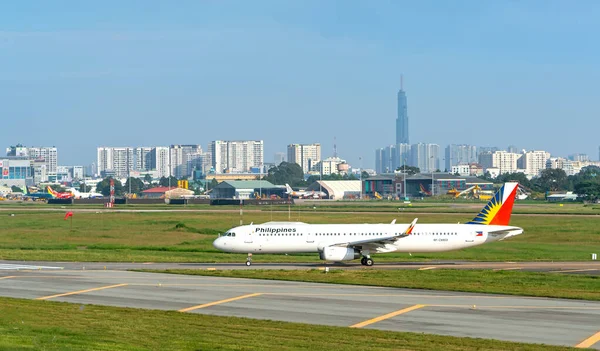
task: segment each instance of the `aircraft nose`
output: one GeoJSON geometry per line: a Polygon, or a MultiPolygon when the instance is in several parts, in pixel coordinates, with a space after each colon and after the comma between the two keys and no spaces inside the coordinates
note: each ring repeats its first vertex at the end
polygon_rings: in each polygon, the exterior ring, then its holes
{"type": "Polygon", "coordinates": [[[215,239],[213,243],[213,246],[217,249],[221,251],[223,251],[225,247],[224,238],[222,237],[218,237],[220,238],[215,239]]]}

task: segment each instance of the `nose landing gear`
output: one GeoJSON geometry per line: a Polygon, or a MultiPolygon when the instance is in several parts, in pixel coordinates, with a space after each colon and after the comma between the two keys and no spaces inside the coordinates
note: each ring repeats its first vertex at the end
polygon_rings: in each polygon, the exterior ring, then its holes
{"type": "Polygon", "coordinates": [[[246,261],[246,266],[251,266],[252,262],[252,255],[253,254],[249,253],[246,261]]]}

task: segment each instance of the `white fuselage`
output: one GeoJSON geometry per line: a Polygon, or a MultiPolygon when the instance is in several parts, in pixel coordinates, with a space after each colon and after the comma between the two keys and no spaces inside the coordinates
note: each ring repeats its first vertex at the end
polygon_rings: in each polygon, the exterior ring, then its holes
{"type": "MultiPolygon", "coordinates": [[[[405,224],[310,224],[289,222],[291,223],[249,225],[233,228],[212,243],[218,249],[226,252],[245,253],[309,253],[322,251],[325,247],[379,238],[387,238],[402,235],[409,225],[405,224]]],[[[389,240],[384,243],[368,243],[363,245],[372,253],[399,252],[440,252],[461,249],[479,245],[487,242],[499,240],[523,233],[521,228],[509,226],[458,224],[416,224],[410,235],[393,240],[389,240]],[[503,233],[493,233],[499,231],[503,233]]],[[[359,248],[361,244],[351,245],[359,248]]]]}

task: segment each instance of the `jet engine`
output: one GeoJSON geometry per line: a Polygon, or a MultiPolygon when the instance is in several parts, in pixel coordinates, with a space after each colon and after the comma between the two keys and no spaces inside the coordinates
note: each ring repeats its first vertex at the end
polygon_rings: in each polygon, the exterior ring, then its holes
{"type": "Polygon", "coordinates": [[[328,261],[343,261],[357,259],[361,257],[360,251],[356,249],[352,248],[340,247],[329,246],[324,248],[320,253],[320,259],[328,261]]]}

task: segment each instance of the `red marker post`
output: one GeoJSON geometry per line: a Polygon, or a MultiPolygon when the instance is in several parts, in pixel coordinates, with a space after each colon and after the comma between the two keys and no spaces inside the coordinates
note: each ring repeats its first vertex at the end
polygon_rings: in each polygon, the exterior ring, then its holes
{"type": "Polygon", "coordinates": [[[70,218],[70,229],[72,232],[72,223],[73,213],[72,211],[68,211],[65,215],[64,220],[68,220],[66,219],[70,218]]]}

